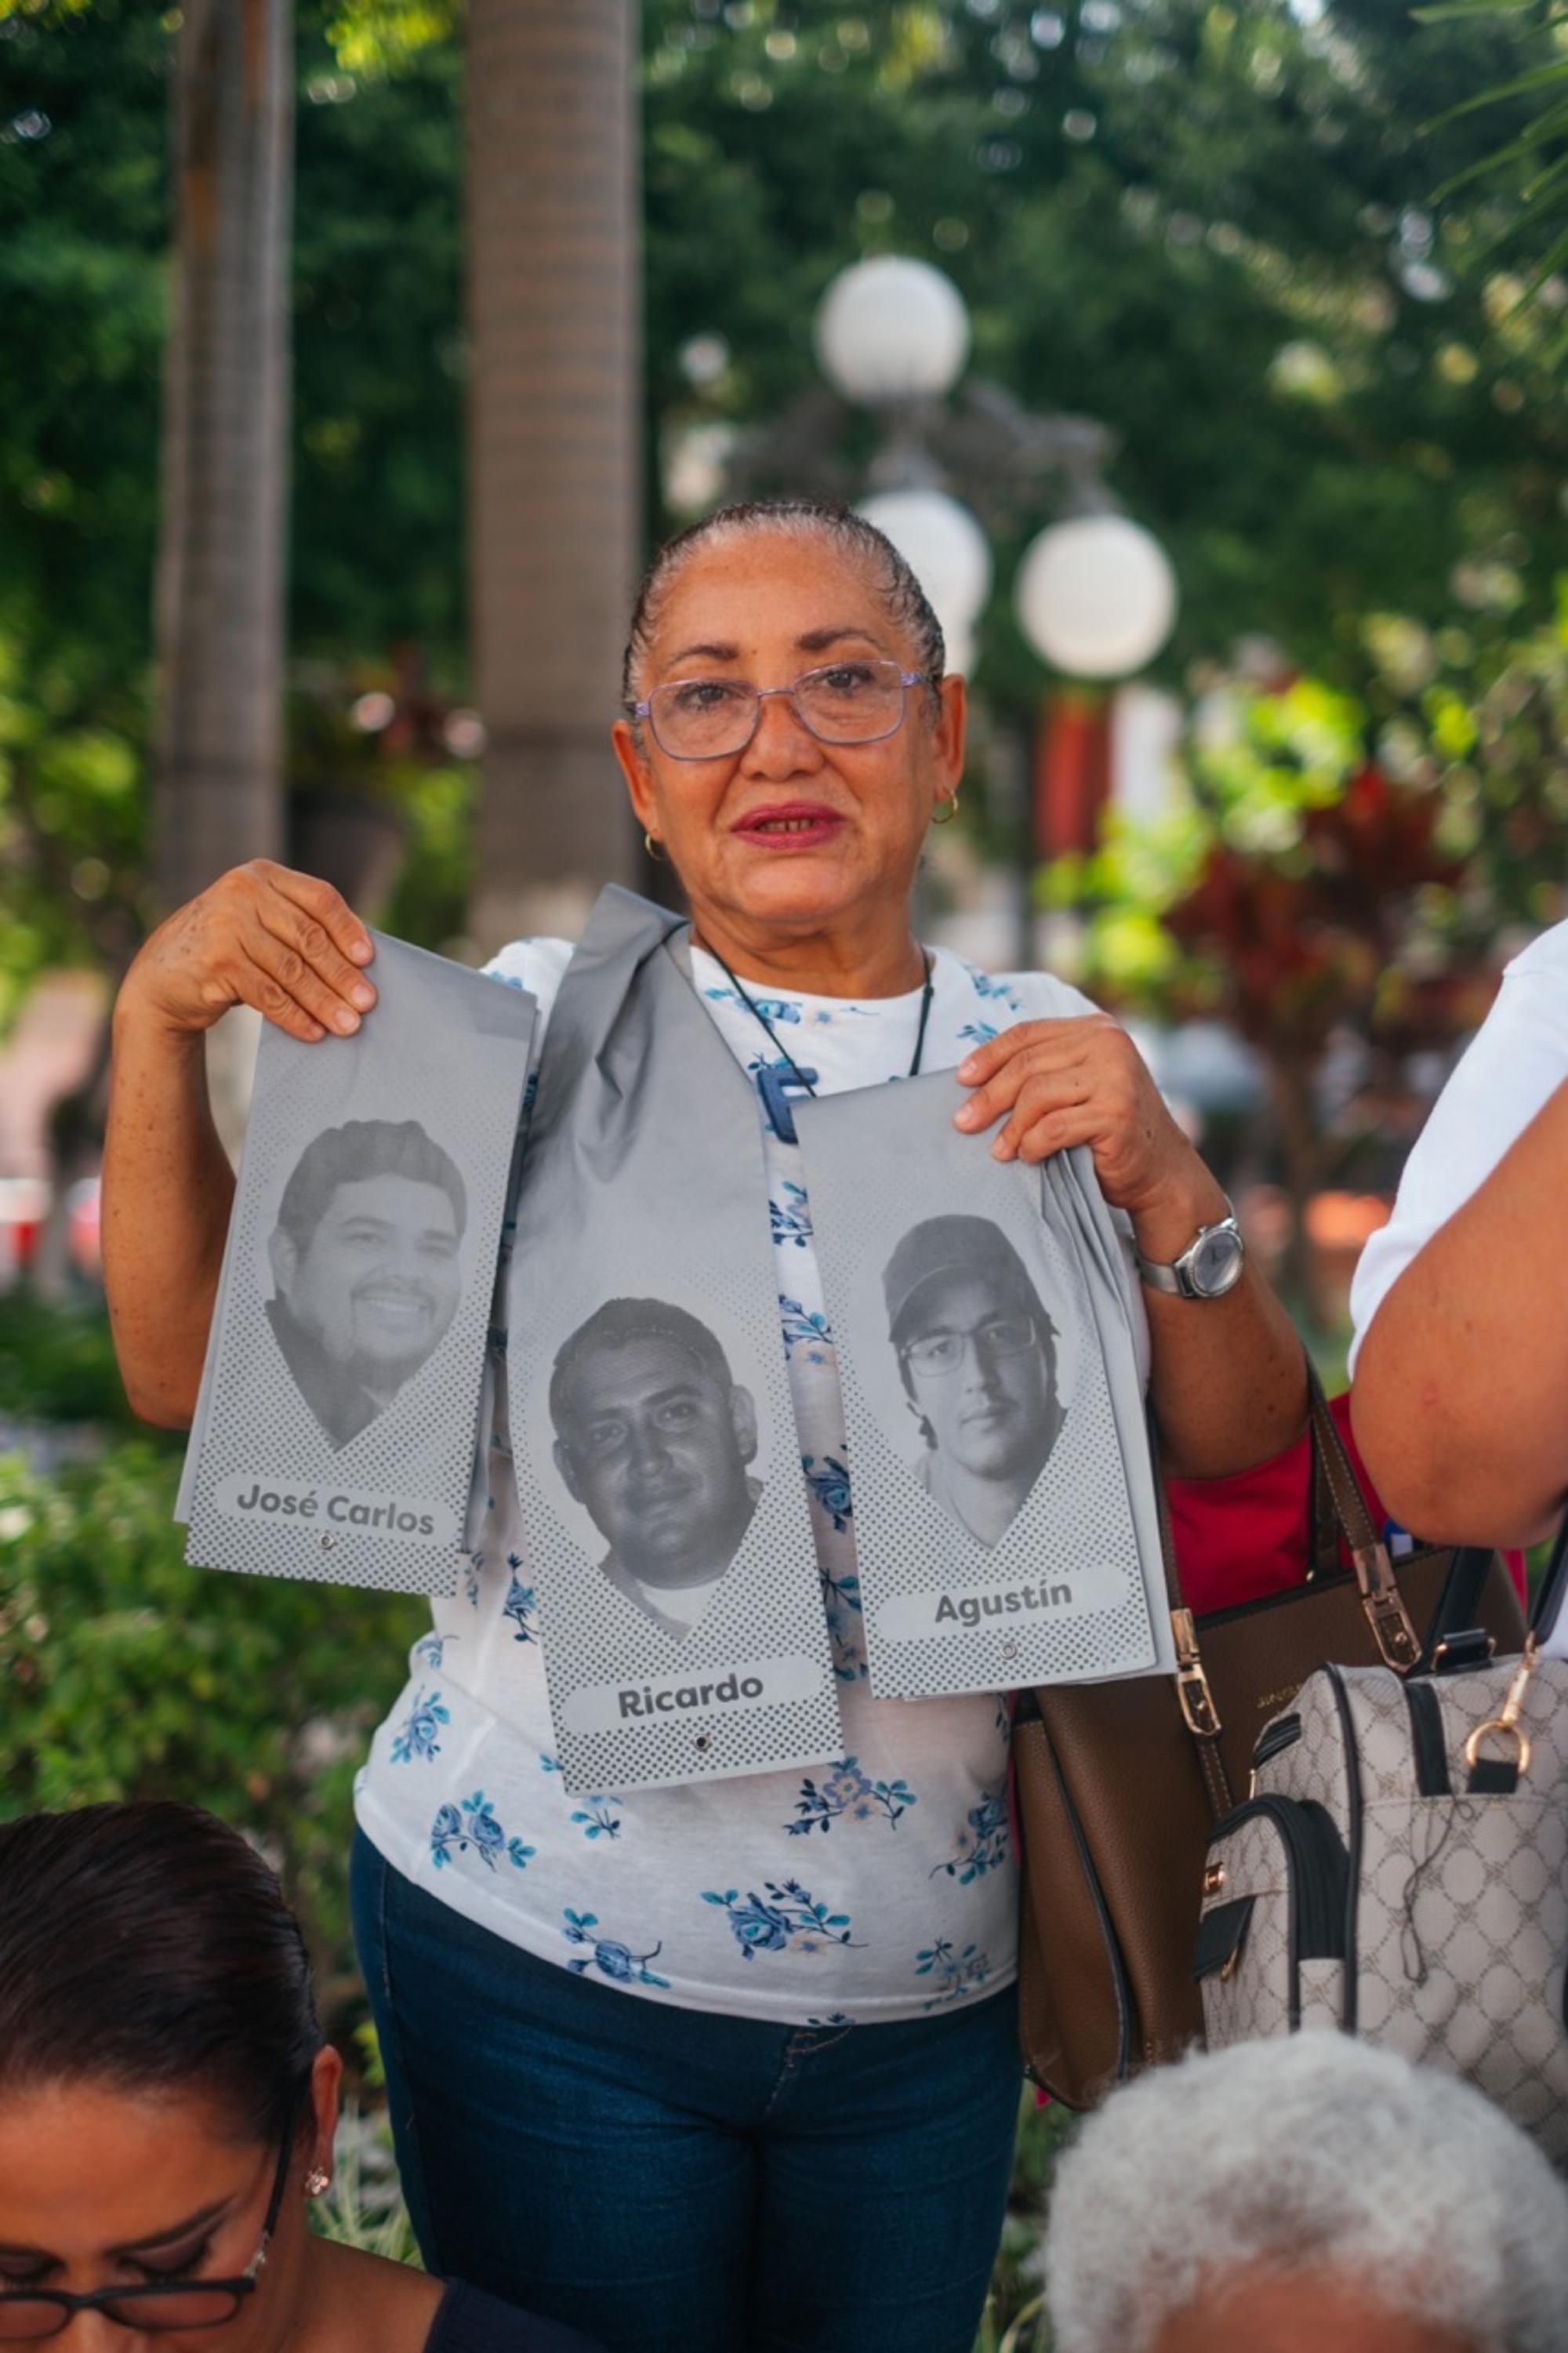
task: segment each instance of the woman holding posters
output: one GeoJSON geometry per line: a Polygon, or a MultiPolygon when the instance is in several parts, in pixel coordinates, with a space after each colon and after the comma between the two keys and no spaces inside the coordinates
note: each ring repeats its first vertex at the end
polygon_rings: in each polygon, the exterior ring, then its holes
{"type": "MultiPolygon", "coordinates": [[[[662,1263],[704,1245],[681,1229],[713,1163],[692,1143],[688,1181],[625,1202],[651,1235],[641,1281],[617,1284],[610,1324],[564,1314],[546,1333],[558,1382],[530,1377],[509,1430],[500,1363],[483,1524],[458,1598],[441,1603],[360,1783],[356,1916],[391,2084],[405,2186],[429,2263],[640,2353],[753,2348],[968,2353],[1004,2211],[1019,2082],[1012,2006],[1016,1889],[1006,1810],[1008,1708],[996,1694],[879,1703],[868,1689],[841,1402],[790,1102],[951,1069],[956,1128],[1005,1162],[1087,1145],[1149,1302],[1139,1341],[1172,1468],[1196,1478],[1231,1473],[1287,1446],[1305,1419],[1300,1345],[1240,1248],[1222,1190],[1170,1118],[1125,1032],[1047,974],[989,977],[912,937],[909,899],[927,827],[955,803],[963,760],[964,684],[944,674],[941,629],[906,563],[874,528],[840,510],[793,503],[719,513],[661,553],[637,599],[615,748],[651,851],[672,860],[691,906],[688,993],[759,1098],[731,1172],[734,1208],[768,1235],[809,1532],[793,1569],[819,1582],[844,1733],[836,1762],[660,1788],[566,1794],[541,1665],[539,1576],[518,1515],[519,1482],[579,1495],[594,1588],[640,1626],[723,1607],[724,1575],[695,1596],[658,1568],[650,1530],[710,1494],[743,1546],[794,1483],[781,1451],[757,1453],[759,1389],[773,1376],[687,1326],[662,1263]],[[618,1516],[617,1484],[642,1481],[643,1511],[618,1516]]],[[[198,1034],[228,1002],[248,1001],[301,1039],[351,1033],[372,1004],[363,927],[317,882],[263,865],[229,875],[153,935],[122,994],[104,1249],[127,1381],[142,1411],[175,1422],[192,1412],[221,1257],[229,1179],[205,1107],[198,1034]]],[[[938,1333],[900,1277],[890,1339],[919,1351],[912,1392],[950,1368],[984,1417],[1046,1335],[944,1259],[931,1267],[956,1302],[938,1333]]],[[[533,940],[506,950],[492,968],[551,1008],[574,987],[566,943],[533,940]]],[[[527,1228],[536,1135],[574,1116],[551,1092],[549,1036],[520,1215],[527,1228]]],[[[637,1098],[648,1130],[698,1114],[661,1086],[637,1098]]],[[[519,1324],[510,1363],[539,1343],[519,1324]]]]}

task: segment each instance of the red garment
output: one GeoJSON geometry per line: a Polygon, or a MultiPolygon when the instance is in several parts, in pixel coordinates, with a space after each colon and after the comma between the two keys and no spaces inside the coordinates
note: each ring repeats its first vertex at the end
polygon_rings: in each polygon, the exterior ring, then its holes
{"type": "MultiPolygon", "coordinates": [[[[1167,1482],[1180,1577],[1187,1604],[1198,1615],[1283,1590],[1304,1580],[1310,1535],[1310,1442],[1305,1433],[1297,1444],[1271,1460],[1243,1472],[1211,1480],[1169,1479],[1167,1482]]],[[[1349,1392],[1331,1399],[1331,1409],[1354,1465],[1375,1525],[1381,1527],[1385,1515],[1356,1448],[1350,1419],[1349,1392]]],[[[1506,1557],[1522,1601],[1525,1595],[1523,1555],[1510,1552],[1506,1557]]],[[[1342,1542],[1344,1567],[1351,1563],[1342,1542]]]]}

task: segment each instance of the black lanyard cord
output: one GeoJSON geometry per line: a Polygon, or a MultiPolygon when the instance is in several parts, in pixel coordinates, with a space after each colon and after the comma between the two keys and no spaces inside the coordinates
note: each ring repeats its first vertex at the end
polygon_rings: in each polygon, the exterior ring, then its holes
{"type": "MultiPolygon", "coordinates": [[[[815,1100],[816,1089],[799,1066],[770,1020],[719,953],[711,947],[707,951],[717,962],[735,993],[763,1029],[805,1093],[815,1100]]],[[[923,981],[916,1042],[908,1074],[911,1078],[920,1073],[933,993],[933,965],[930,952],[921,946],[923,981]]]]}

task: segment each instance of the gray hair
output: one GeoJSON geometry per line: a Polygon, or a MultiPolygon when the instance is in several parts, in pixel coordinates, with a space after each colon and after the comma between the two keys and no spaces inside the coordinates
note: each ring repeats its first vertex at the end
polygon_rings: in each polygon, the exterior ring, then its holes
{"type": "Polygon", "coordinates": [[[1360,2283],[1389,2311],[1473,2339],[1490,2353],[1560,2353],[1568,2338],[1568,2191],[1537,2147],[1472,2086],[1334,2031],[1245,2043],[1150,2073],[1114,2094],[1065,2152],[1058,2168],[1044,2247],[1047,2295],[1058,2353],[1146,2353],[1173,2316],[1245,2270],[1322,2271],[1360,2283]]]}
{"type": "Polygon", "coordinates": [[[623,660],[622,693],[628,712],[636,702],[636,678],[646,658],[666,599],[689,560],[706,549],[727,546],[749,538],[777,534],[823,540],[837,553],[864,565],[893,623],[907,632],[916,649],[917,664],[934,684],[942,677],[946,654],[942,627],[911,566],[886,534],[865,518],[834,501],[801,498],[736,503],[722,507],[668,541],[652,560],[638,589],[623,660]]]}

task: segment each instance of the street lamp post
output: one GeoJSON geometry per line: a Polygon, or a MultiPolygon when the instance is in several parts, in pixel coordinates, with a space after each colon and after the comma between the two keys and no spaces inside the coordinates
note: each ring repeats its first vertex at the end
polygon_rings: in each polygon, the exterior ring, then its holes
{"type": "MultiPolygon", "coordinates": [[[[742,437],[730,458],[730,490],[740,496],[781,491],[853,498],[909,560],[942,622],[951,670],[973,667],[977,623],[991,593],[994,567],[988,532],[1003,530],[1050,484],[1058,517],[1037,534],[1022,558],[1015,585],[1016,611],[1027,642],[1061,680],[1112,681],[1142,669],[1167,639],[1176,614],[1176,583],[1168,559],[1150,532],[1118,512],[1102,479],[1116,443],[1109,427],[1089,417],[1031,413],[999,386],[964,375],[971,342],[967,311],[956,286],[931,264],[889,255],[849,266],[828,285],[815,320],[815,347],[828,386],[812,385],[777,422],[742,437]],[[858,474],[838,454],[849,407],[871,410],[880,429],[878,448],[858,474]]],[[[1035,854],[1047,847],[1031,816],[1029,743],[1010,744],[992,766],[993,807],[1018,842],[1020,950],[1033,961],[1029,871],[1035,854]]]]}

